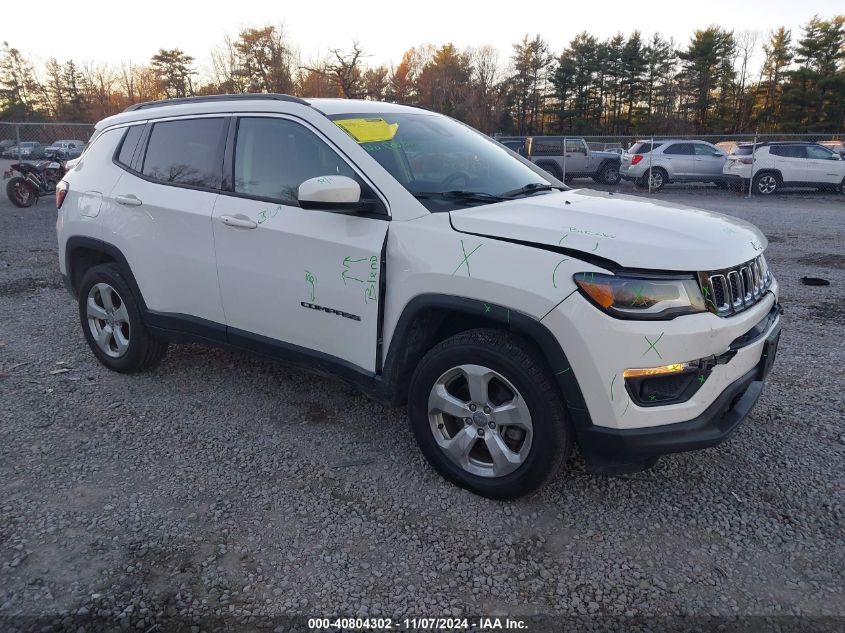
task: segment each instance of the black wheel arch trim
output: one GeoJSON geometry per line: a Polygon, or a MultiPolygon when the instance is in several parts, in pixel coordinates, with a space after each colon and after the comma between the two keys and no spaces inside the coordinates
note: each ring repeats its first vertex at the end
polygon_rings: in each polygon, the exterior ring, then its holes
{"type": "Polygon", "coordinates": [[[418,316],[427,311],[433,310],[479,318],[493,322],[529,339],[537,345],[555,379],[576,429],[592,425],[585,401],[574,372],[563,350],[555,337],[540,321],[513,308],[493,302],[451,295],[435,294],[423,294],[415,297],[406,304],[399,318],[388,348],[383,380],[395,388],[404,384],[403,367],[405,343],[412,335],[411,330],[418,316]]]}

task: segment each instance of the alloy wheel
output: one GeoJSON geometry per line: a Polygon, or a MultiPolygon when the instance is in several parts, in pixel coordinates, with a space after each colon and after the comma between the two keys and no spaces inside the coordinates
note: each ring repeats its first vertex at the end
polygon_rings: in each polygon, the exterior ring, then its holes
{"type": "Polygon", "coordinates": [[[650,185],[651,189],[660,189],[663,184],[663,177],[661,171],[652,171],[650,178],[650,185]]]}
{"type": "Polygon", "coordinates": [[[130,336],[130,328],[129,315],[124,302],[115,289],[107,283],[101,282],[92,286],[88,293],[86,304],[86,312],[89,328],[92,336],[99,349],[108,356],[112,358],[118,358],[124,355],[129,348],[130,336]]]}
{"type": "Polygon", "coordinates": [[[497,372],[484,366],[467,364],[452,368],[441,375],[431,389],[428,402],[428,413],[430,428],[437,444],[451,462],[471,474],[489,478],[502,477],[514,471],[524,463],[530,453],[533,434],[531,414],[523,397],[510,381],[497,372]]]}
{"type": "Polygon", "coordinates": [[[777,179],[772,175],[766,174],[758,178],[758,192],[764,195],[770,195],[777,189],[777,179]]]}

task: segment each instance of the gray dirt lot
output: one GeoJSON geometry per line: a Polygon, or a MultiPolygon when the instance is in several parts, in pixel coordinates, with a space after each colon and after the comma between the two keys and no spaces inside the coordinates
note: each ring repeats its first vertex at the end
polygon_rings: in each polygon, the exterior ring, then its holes
{"type": "Polygon", "coordinates": [[[216,615],[233,622],[284,627],[281,615],[379,614],[390,617],[486,614],[588,616],[609,626],[600,616],[745,615],[845,615],[845,388],[845,197],[828,194],[784,194],[770,200],[745,198],[709,188],[661,191],[657,198],[732,214],[757,224],[769,237],[767,257],[781,284],[786,311],[778,361],[758,407],[730,441],[715,449],[664,458],[651,472],[617,478],[589,476],[577,457],[557,480],[533,497],[508,503],[485,500],[449,485],[428,467],[415,446],[403,410],[380,407],[340,383],[227,351],[196,346],[176,346],[153,373],[128,377],[98,366],[83,340],[74,305],[58,275],[52,200],[25,211],[0,201],[0,630],[28,626],[25,616],[50,616],[39,625],[76,613],[104,616],[139,631],[178,630],[216,615]],[[804,275],[830,279],[829,287],[802,286],[804,275]]]}

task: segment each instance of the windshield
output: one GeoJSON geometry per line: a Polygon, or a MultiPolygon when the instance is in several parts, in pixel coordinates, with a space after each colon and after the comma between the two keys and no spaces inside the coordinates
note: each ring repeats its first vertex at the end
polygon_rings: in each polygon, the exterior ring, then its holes
{"type": "Polygon", "coordinates": [[[541,192],[552,188],[563,189],[554,179],[542,176],[509,152],[503,146],[471,128],[446,117],[425,113],[369,114],[364,115],[348,114],[336,115],[329,117],[350,135],[404,187],[431,211],[445,211],[477,204],[487,204],[541,192]]]}

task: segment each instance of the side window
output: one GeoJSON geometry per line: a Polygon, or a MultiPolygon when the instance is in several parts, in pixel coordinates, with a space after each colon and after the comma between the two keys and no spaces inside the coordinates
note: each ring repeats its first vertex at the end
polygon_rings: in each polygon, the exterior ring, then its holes
{"type": "Polygon", "coordinates": [[[568,153],[577,153],[586,154],[586,149],[583,141],[579,139],[566,139],[565,144],[565,151],[568,153]]]}
{"type": "Polygon", "coordinates": [[[561,140],[548,140],[537,138],[535,138],[533,145],[533,154],[539,156],[559,156],[561,153],[561,140]]]}
{"type": "Polygon", "coordinates": [[[693,153],[691,145],[687,143],[677,143],[671,145],[664,149],[663,153],[670,155],[692,155],[693,153]]]}
{"type": "Polygon", "coordinates": [[[279,201],[297,206],[299,185],[306,180],[319,176],[340,175],[351,177],[362,184],[362,198],[367,189],[347,163],[340,158],[335,151],[313,133],[298,123],[284,119],[261,117],[244,117],[239,120],[234,154],[234,188],[236,192],[279,201]]]}
{"type": "Polygon", "coordinates": [[[143,163],[142,173],[151,178],[166,183],[200,186],[214,189],[220,188],[222,169],[222,140],[226,127],[224,118],[203,118],[161,122],[153,125],[143,163]]]}
{"type": "Polygon", "coordinates": [[[826,160],[830,159],[833,154],[833,152],[825,148],[817,146],[806,146],[807,157],[811,159],[822,159],[826,160]]]}
{"type": "Polygon", "coordinates": [[[144,125],[135,125],[127,128],[124,135],[116,158],[117,162],[126,167],[130,167],[134,153],[143,131],[144,125]]]}
{"type": "Polygon", "coordinates": [[[693,145],[695,154],[699,156],[713,156],[717,155],[718,149],[703,144],[697,143],[693,145]]]}

